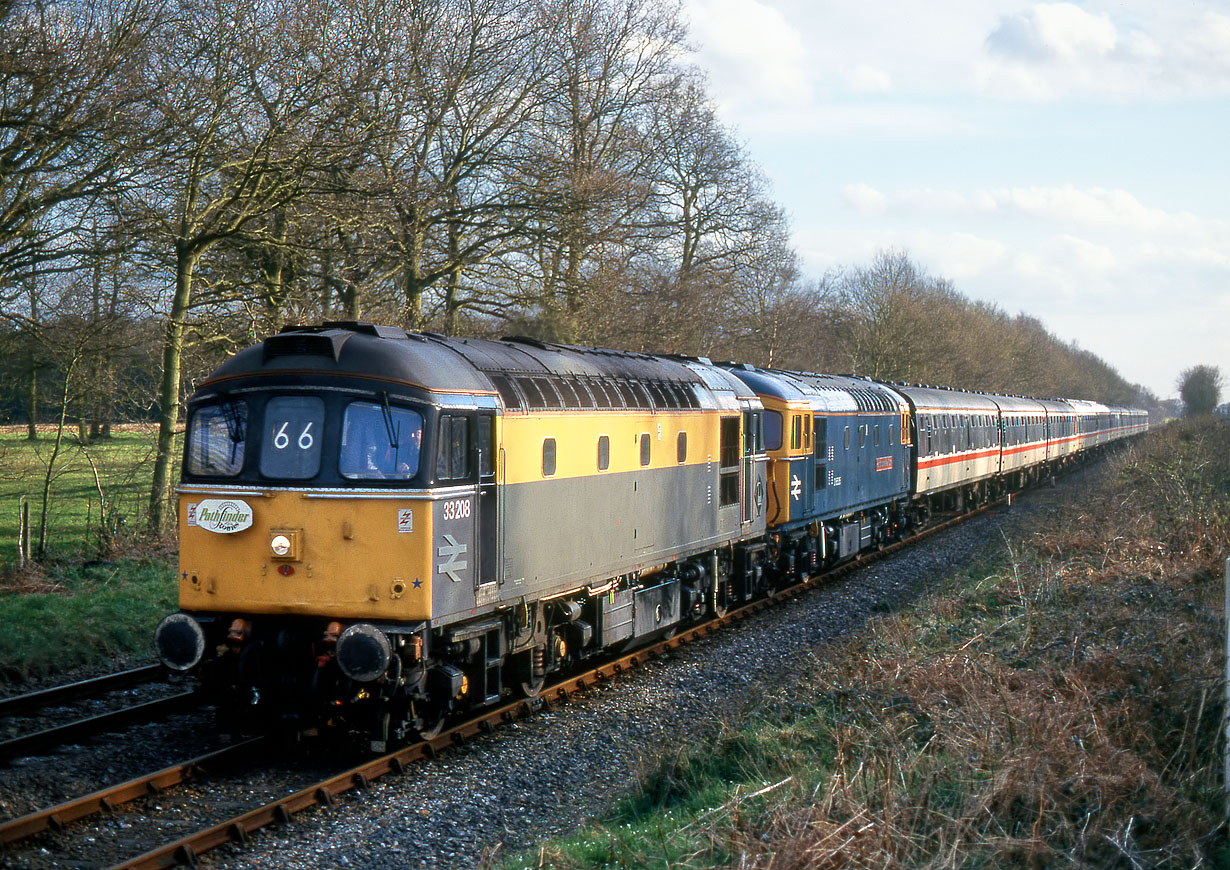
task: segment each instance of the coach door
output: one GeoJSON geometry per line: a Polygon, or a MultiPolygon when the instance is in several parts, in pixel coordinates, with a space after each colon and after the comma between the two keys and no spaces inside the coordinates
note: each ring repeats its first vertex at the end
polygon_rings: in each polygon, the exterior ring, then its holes
{"type": "Polygon", "coordinates": [[[743,524],[748,524],[759,518],[763,508],[765,486],[758,469],[756,457],[763,452],[763,436],[761,411],[749,411],[743,413],[743,449],[740,485],[741,493],[742,514],[741,519],[743,524]]]}

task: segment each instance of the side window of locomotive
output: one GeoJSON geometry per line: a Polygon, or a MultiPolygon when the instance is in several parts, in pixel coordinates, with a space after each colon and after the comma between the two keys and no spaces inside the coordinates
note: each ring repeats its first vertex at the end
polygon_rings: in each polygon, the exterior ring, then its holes
{"type": "Polygon", "coordinates": [[[603,435],[598,438],[598,445],[597,464],[598,470],[608,470],[610,463],[610,457],[609,436],[603,435]]]}
{"type": "Polygon", "coordinates": [[[554,438],[546,438],[543,443],[542,462],[542,472],[544,477],[551,477],[555,475],[557,466],[557,457],[556,442],[554,438]]]}
{"type": "Polygon", "coordinates": [[[456,480],[469,478],[470,473],[469,448],[469,421],[466,417],[455,415],[442,415],[440,419],[436,461],[436,479],[441,480],[456,480]]]}
{"type": "MultiPolygon", "coordinates": [[[[727,506],[737,504],[739,499],[740,417],[726,417],[721,419],[720,428],[719,457],[719,506],[727,506]]],[[[797,424],[798,419],[796,416],[796,428],[801,429],[801,424],[797,424]]]]}
{"type": "Polygon", "coordinates": [[[777,450],[782,447],[783,429],[783,420],[781,412],[766,410],[764,414],[764,445],[766,450],[777,450]]]}
{"type": "Polygon", "coordinates": [[[640,436],[639,442],[640,446],[640,464],[643,468],[649,466],[651,458],[651,445],[649,433],[645,433],[640,436]]]}
{"type": "Polygon", "coordinates": [[[682,464],[686,462],[687,458],[687,434],[684,430],[677,434],[677,463],[682,464]]]}
{"type": "Polygon", "coordinates": [[[494,421],[493,417],[486,415],[480,415],[476,422],[476,437],[479,450],[479,477],[488,478],[495,474],[494,421]]]}
{"type": "Polygon", "coordinates": [[[844,429],[844,449],[848,450],[850,446],[850,427],[846,426],[844,429]]]}
{"type": "Polygon", "coordinates": [[[282,396],[269,399],[265,408],[264,431],[260,454],[260,472],[265,477],[281,479],[307,479],[315,477],[320,467],[324,405],[322,398],[306,396],[282,396]]]}
{"type": "Polygon", "coordinates": [[[343,477],[355,479],[409,479],[417,473],[420,460],[423,422],[421,415],[412,410],[366,402],[353,402],[346,407],[343,417],[342,435],[339,453],[339,471],[343,477]]]}
{"type": "Polygon", "coordinates": [[[206,406],[196,411],[189,426],[187,466],[191,474],[206,476],[235,476],[242,470],[247,426],[247,406],[245,402],[227,401],[220,404],[206,406]]]}

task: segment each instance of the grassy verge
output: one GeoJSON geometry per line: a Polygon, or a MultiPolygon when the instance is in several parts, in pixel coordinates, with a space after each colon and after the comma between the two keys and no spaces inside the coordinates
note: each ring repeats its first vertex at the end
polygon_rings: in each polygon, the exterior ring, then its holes
{"type": "Polygon", "coordinates": [[[116,660],[152,660],[151,639],[157,621],[176,608],[174,569],[169,560],[143,559],[122,559],[117,561],[55,566],[54,574],[42,574],[37,589],[0,589],[0,680],[13,681],[45,677],[80,667],[95,668],[109,666],[116,660]]]}
{"type": "Polygon", "coordinates": [[[750,722],[728,730],[715,746],[667,750],[648,763],[641,790],[572,838],[506,862],[506,866],[601,867],[984,867],[1015,866],[1230,867],[1223,831],[1219,739],[1222,716],[1222,576],[1230,545],[1230,427],[1184,423],[1157,433],[1115,462],[1109,485],[1055,519],[1049,531],[1006,546],[1002,558],[953,578],[918,605],[877,619],[858,638],[819,652],[793,687],[766,701],[750,722]]]}
{"type": "Polygon", "coordinates": [[[143,538],[155,435],[148,426],[118,426],[112,437],[84,445],[77,443],[74,431],[66,431],[57,455],[54,450],[54,427],[42,427],[40,441],[30,442],[16,429],[0,432],[0,626],[0,680],[13,682],[51,676],[80,667],[95,669],[113,666],[115,659],[151,659],[150,640],[158,620],[176,606],[172,561],[163,548],[143,538]],[[50,496],[48,500],[46,558],[22,571],[16,570],[19,502],[24,497],[30,505],[32,555],[36,553],[42,490],[51,466],[50,496]]]}

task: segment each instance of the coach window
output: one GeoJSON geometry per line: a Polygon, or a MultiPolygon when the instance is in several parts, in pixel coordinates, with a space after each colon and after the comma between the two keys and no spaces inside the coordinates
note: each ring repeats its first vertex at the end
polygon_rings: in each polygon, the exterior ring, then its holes
{"type": "Polygon", "coordinates": [[[598,470],[607,470],[609,467],[609,436],[603,435],[598,438],[597,463],[598,470]]]}
{"type": "Polygon", "coordinates": [[[554,438],[548,438],[543,441],[542,462],[542,472],[544,477],[551,477],[555,475],[557,464],[557,457],[556,442],[554,438]]]}
{"type": "Polygon", "coordinates": [[[640,464],[643,468],[649,466],[651,458],[651,445],[649,433],[643,433],[640,437],[640,464]]]}
{"type": "Polygon", "coordinates": [[[677,462],[681,464],[685,463],[687,458],[687,433],[681,430],[677,437],[677,462]]]}

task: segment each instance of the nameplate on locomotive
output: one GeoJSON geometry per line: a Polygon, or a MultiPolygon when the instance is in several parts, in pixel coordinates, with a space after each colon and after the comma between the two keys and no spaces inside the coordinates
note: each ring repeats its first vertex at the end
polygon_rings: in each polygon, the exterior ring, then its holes
{"type": "Polygon", "coordinates": [[[232,534],[251,527],[253,520],[253,511],[248,503],[240,499],[206,499],[193,505],[189,505],[188,524],[197,526],[211,532],[222,534],[232,534]]]}

